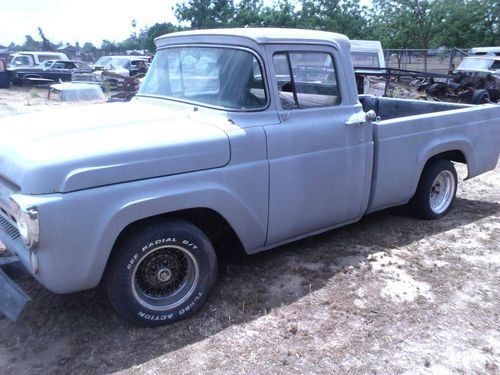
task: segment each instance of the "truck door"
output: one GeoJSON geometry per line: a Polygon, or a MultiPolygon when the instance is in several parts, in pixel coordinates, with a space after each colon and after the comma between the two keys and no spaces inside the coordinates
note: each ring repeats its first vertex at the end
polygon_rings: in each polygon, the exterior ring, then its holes
{"type": "Polygon", "coordinates": [[[271,245],[307,234],[357,220],[364,214],[367,205],[372,168],[373,146],[370,123],[364,122],[364,114],[359,104],[354,102],[349,90],[355,90],[354,76],[350,62],[342,61],[338,50],[329,46],[276,45],[266,47],[268,61],[272,61],[270,76],[271,91],[276,98],[281,124],[264,126],[267,139],[270,174],[269,221],[267,245],[271,245]]]}

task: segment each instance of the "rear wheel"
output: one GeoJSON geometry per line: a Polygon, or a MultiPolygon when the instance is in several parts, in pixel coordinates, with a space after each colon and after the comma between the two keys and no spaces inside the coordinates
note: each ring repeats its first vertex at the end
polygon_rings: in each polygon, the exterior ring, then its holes
{"type": "Polygon", "coordinates": [[[481,104],[490,103],[490,96],[487,90],[483,89],[479,89],[474,92],[470,100],[471,105],[472,104],[481,104]]]}
{"type": "Polygon", "coordinates": [[[111,304],[120,314],[133,323],[144,326],[157,326],[183,319],[195,313],[204,303],[215,281],[217,273],[217,259],[212,245],[203,232],[188,222],[180,220],[171,220],[166,222],[159,222],[138,228],[121,239],[114,250],[108,266],[106,278],[106,287],[111,304]]]}
{"type": "Polygon", "coordinates": [[[420,218],[430,220],[439,218],[447,214],[455,198],[457,186],[457,174],[453,164],[447,160],[439,159],[426,166],[423,172],[418,185],[417,190],[409,203],[409,208],[414,215],[420,218]]]}

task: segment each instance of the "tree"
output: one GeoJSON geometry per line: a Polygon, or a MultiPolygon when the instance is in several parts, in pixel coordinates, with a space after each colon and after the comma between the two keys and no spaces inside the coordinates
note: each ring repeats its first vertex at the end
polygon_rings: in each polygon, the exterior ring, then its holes
{"type": "Polygon", "coordinates": [[[34,40],[30,35],[26,35],[25,38],[25,42],[22,46],[22,49],[25,50],[38,51],[42,49],[42,44],[39,42],[34,40]]]}
{"type": "Polygon", "coordinates": [[[85,53],[91,53],[96,51],[97,49],[93,44],[89,42],[85,42],[82,47],[82,51],[85,53]]]}
{"type": "Polygon", "coordinates": [[[440,46],[466,48],[482,45],[497,45],[500,41],[500,2],[495,0],[373,0],[374,14],[370,21],[375,39],[380,39],[385,47],[394,48],[434,48],[440,46]]]}
{"type": "Polygon", "coordinates": [[[41,28],[42,27],[38,27],[38,31],[40,36],[42,40],[42,49],[45,51],[53,51],[55,48],[54,44],[49,41],[44,34],[41,28]]]}
{"type": "Polygon", "coordinates": [[[101,50],[106,53],[117,52],[119,49],[118,45],[114,42],[107,40],[103,40],[101,44],[101,50]]]}
{"type": "Polygon", "coordinates": [[[385,39],[385,44],[390,46],[390,48],[429,48],[431,40],[440,30],[440,18],[436,9],[435,1],[429,0],[374,0],[373,3],[375,12],[374,23],[376,23],[375,28],[381,39],[385,39]]]}
{"type": "Polygon", "coordinates": [[[298,27],[298,16],[293,3],[289,0],[279,0],[271,6],[267,6],[263,9],[261,14],[262,18],[262,26],[269,27],[284,27],[291,28],[298,27]]]}
{"type": "Polygon", "coordinates": [[[241,0],[237,5],[237,10],[233,20],[233,25],[239,27],[258,27],[262,25],[263,21],[262,13],[263,11],[263,0],[241,0]]]}
{"type": "Polygon", "coordinates": [[[497,0],[474,0],[473,3],[477,10],[479,22],[474,27],[476,30],[484,34],[481,44],[484,45],[496,46],[500,44],[500,2],[497,0]]]}
{"type": "Polygon", "coordinates": [[[177,4],[175,8],[175,13],[176,17],[179,22],[188,22],[191,29],[198,29],[222,27],[227,27],[232,25],[235,9],[233,0],[189,0],[186,2],[177,4]]]}
{"type": "Polygon", "coordinates": [[[152,52],[156,51],[156,46],[154,42],[154,39],[162,35],[167,34],[181,30],[182,28],[178,26],[174,26],[173,24],[169,23],[157,23],[147,29],[144,43],[144,48],[152,52]]]}

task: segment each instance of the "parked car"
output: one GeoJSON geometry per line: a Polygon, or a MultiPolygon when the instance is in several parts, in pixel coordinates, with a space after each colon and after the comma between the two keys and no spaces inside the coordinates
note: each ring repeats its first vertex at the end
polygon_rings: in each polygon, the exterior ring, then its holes
{"type": "Polygon", "coordinates": [[[357,73],[356,77],[358,90],[358,93],[363,94],[370,94],[378,96],[383,96],[385,92],[386,81],[384,77],[372,75],[378,73],[383,74],[387,72],[384,69],[386,66],[383,49],[380,41],[366,40],[351,40],[351,56],[353,63],[353,65],[357,73]],[[382,68],[379,70],[376,68],[382,68]]]}
{"type": "Polygon", "coordinates": [[[500,46],[495,46],[497,47],[476,47],[471,49],[470,51],[470,55],[473,56],[500,56],[500,46]]]}
{"type": "Polygon", "coordinates": [[[127,56],[104,56],[98,59],[94,65],[94,70],[106,70],[115,73],[128,76],[134,76],[138,74],[145,74],[149,66],[149,56],[127,56]]]}
{"type": "MultiPolygon", "coordinates": [[[[43,286],[56,293],[68,293],[95,287],[102,282],[115,309],[130,322],[145,326],[157,326],[189,317],[201,308],[217,279],[217,253],[223,245],[234,251],[239,247],[252,254],[360,220],[365,214],[408,203],[411,213],[422,219],[437,219],[447,214],[454,202],[458,181],[453,163],[466,163],[469,179],[495,168],[500,150],[500,106],[487,104],[479,106],[376,97],[357,94],[348,38],[339,34],[317,31],[281,29],[219,29],[172,33],[156,39],[157,54],[137,95],[129,102],[80,107],[65,111],[17,116],[0,120],[0,239],[25,267],[43,286]],[[310,68],[315,74],[297,77],[296,72],[310,68]]],[[[24,302],[22,292],[0,273],[0,291],[17,303],[14,318],[24,302]]]]}
{"type": "Polygon", "coordinates": [[[72,81],[72,74],[76,72],[92,72],[92,68],[87,64],[82,62],[69,60],[49,60],[37,66],[31,67],[20,67],[11,69],[12,82],[16,84],[34,84],[63,81],[64,82],[72,81]]]}
{"type": "Polygon", "coordinates": [[[383,49],[380,41],[366,40],[351,40],[351,55],[354,67],[384,68],[386,67],[383,49]]]}
{"type": "Polygon", "coordinates": [[[479,55],[465,57],[460,64],[445,81],[432,82],[426,83],[423,87],[428,96],[433,99],[462,103],[478,104],[489,103],[497,103],[500,99],[500,56],[486,55],[479,55]]]}
{"type": "Polygon", "coordinates": [[[464,58],[458,67],[457,66],[456,72],[479,73],[483,73],[496,75],[500,77],[500,56],[483,55],[481,56],[471,56],[464,58]]]}
{"type": "Polygon", "coordinates": [[[69,60],[67,56],[63,53],[49,52],[39,52],[23,51],[11,55],[9,59],[7,69],[10,70],[15,68],[24,67],[32,67],[40,65],[45,62],[51,60],[69,60]]]}

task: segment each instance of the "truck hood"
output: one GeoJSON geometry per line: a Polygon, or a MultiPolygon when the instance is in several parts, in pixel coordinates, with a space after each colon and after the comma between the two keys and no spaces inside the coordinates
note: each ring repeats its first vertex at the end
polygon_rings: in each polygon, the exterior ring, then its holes
{"type": "Polygon", "coordinates": [[[17,185],[23,194],[41,194],[72,191],[123,182],[219,167],[228,163],[230,158],[230,148],[227,136],[220,128],[189,118],[188,111],[162,103],[135,101],[127,103],[110,103],[75,107],[0,119],[0,176],[17,185]]]}

